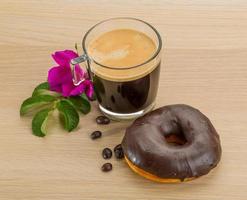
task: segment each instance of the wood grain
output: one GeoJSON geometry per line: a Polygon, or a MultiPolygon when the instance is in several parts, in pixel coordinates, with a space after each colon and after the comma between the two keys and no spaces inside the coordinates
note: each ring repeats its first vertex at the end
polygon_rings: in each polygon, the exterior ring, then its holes
{"type": "Polygon", "coordinates": [[[90,1],[76,0],[45,1],[25,0],[1,0],[0,7],[0,85],[1,90],[0,107],[0,196],[0,200],[24,199],[45,200],[84,199],[90,200],[97,199],[119,199],[152,200],[156,199],[183,200],[213,200],[224,199],[245,200],[247,195],[247,89],[247,1],[204,0],[161,0],[151,1],[115,0],[90,1]],[[100,168],[104,161],[101,157],[101,149],[107,146],[112,148],[121,141],[125,128],[130,122],[116,123],[102,127],[97,125],[94,121],[99,112],[95,103],[93,112],[86,116],[81,116],[80,125],[77,130],[69,134],[65,133],[54,119],[50,123],[49,136],[43,139],[32,136],[30,127],[31,117],[19,118],[19,109],[21,102],[31,94],[32,90],[37,84],[46,79],[48,69],[54,64],[49,55],[56,50],[73,48],[75,41],[79,44],[85,31],[98,21],[115,16],[128,16],[140,18],[153,24],[160,32],[164,42],[163,61],[157,103],[157,107],[164,105],[178,103],[186,103],[198,108],[208,116],[212,121],[220,135],[223,149],[223,155],[220,165],[208,175],[191,182],[180,184],[157,184],[144,179],[133,173],[124,162],[111,160],[115,169],[107,174],[101,173],[100,168]],[[97,129],[104,131],[104,137],[96,141],[91,141],[88,134],[97,129]]]}

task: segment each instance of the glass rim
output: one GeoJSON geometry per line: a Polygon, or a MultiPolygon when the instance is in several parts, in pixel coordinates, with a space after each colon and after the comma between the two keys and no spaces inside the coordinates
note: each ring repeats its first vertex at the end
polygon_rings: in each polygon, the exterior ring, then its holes
{"type": "Polygon", "coordinates": [[[140,19],[129,17],[118,17],[114,18],[110,18],[101,21],[96,24],[89,29],[84,36],[82,42],[82,46],[84,53],[88,55],[87,49],[86,46],[86,41],[87,37],[94,28],[106,22],[116,20],[122,20],[120,19],[127,20],[131,20],[140,22],[147,25],[148,26],[153,30],[156,35],[158,39],[158,47],[153,55],[145,61],[137,65],[135,65],[128,67],[109,66],[102,64],[94,59],[93,58],[89,58],[94,61],[93,62],[102,67],[110,69],[119,70],[123,70],[135,68],[142,66],[148,63],[154,59],[158,56],[161,50],[162,46],[162,40],[160,35],[158,31],[152,25],[147,22],[140,19]]]}

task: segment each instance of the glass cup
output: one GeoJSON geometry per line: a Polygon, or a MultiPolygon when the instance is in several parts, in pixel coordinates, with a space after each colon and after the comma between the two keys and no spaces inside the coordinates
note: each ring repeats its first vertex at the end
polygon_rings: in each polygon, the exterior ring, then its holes
{"type": "Polygon", "coordinates": [[[143,115],[148,112],[154,107],[158,86],[160,70],[162,41],[158,31],[151,25],[144,21],[133,18],[111,18],[103,21],[93,26],[85,35],[82,42],[82,46],[84,54],[71,60],[71,67],[74,85],[78,85],[85,80],[75,72],[75,64],[84,63],[90,78],[93,82],[96,95],[100,109],[104,115],[116,120],[129,119],[133,119],[143,115]],[[89,44],[104,33],[119,29],[131,29],[143,33],[151,39],[152,39],[156,46],[155,53],[142,63],[132,66],[128,66],[119,68],[119,66],[107,66],[99,62],[89,51],[89,44]],[[117,73],[117,77],[113,75],[117,73]]]}

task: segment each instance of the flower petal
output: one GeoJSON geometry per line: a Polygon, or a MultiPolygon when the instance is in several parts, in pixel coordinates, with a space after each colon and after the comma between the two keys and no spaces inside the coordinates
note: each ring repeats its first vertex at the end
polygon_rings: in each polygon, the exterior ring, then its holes
{"type": "Polygon", "coordinates": [[[51,68],[48,72],[48,81],[51,87],[56,86],[58,85],[72,80],[72,77],[70,69],[66,67],[58,66],[56,67],[51,68]]]}
{"type": "Polygon", "coordinates": [[[88,98],[91,99],[93,96],[94,90],[92,81],[88,80],[85,80],[84,82],[86,86],[86,88],[85,92],[88,98]]]}
{"type": "Polygon", "coordinates": [[[69,82],[62,84],[62,95],[65,97],[69,97],[71,92],[75,87],[72,81],[70,82],[69,82]]]}
{"type": "Polygon", "coordinates": [[[59,93],[62,93],[62,85],[58,85],[54,86],[50,86],[50,90],[52,91],[55,91],[59,93]]]}
{"type": "Polygon", "coordinates": [[[85,85],[83,81],[81,84],[77,86],[70,92],[70,96],[76,96],[82,94],[85,90],[86,86],[85,88],[85,85]]]}
{"type": "Polygon", "coordinates": [[[78,54],[75,52],[71,50],[65,50],[63,51],[58,51],[53,54],[52,55],[53,59],[57,62],[56,63],[62,66],[70,67],[70,60],[74,58],[78,57],[78,54]]]}
{"type": "Polygon", "coordinates": [[[54,91],[60,92],[65,97],[72,96],[76,96],[82,94],[84,91],[88,97],[92,99],[93,93],[93,85],[91,81],[87,79],[88,75],[86,71],[80,68],[79,64],[75,66],[76,78],[79,80],[84,80],[80,85],[76,86],[73,84],[72,75],[70,67],[70,63],[71,59],[78,57],[77,53],[71,50],[65,50],[63,51],[58,51],[53,54],[52,55],[53,59],[60,65],[50,69],[48,73],[48,81],[50,85],[50,89],[54,91]]]}

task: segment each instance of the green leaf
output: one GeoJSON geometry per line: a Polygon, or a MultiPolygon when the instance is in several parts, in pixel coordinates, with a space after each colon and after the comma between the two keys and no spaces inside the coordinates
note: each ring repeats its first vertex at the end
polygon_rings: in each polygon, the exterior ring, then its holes
{"type": "Polygon", "coordinates": [[[37,113],[34,117],[32,121],[32,128],[33,134],[39,137],[44,137],[46,134],[46,128],[47,122],[49,115],[49,113],[53,110],[49,109],[45,109],[37,113]]]}
{"type": "Polygon", "coordinates": [[[88,100],[87,100],[81,96],[73,96],[75,97],[70,97],[65,100],[72,105],[75,109],[83,113],[84,114],[86,114],[90,112],[91,108],[91,106],[88,100]]]}
{"type": "Polygon", "coordinates": [[[50,105],[51,106],[50,104],[54,101],[56,100],[56,98],[52,96],[48,95],[40,95],[42,96],[37,96],[31,97],[25,100],[22,104],[20,110],[20,115],[23,115],[30,111],[41,107],[46,105],[46,106],[50,105]]]}
{"type": "Polygon", "coordinates": [[[64,124],[63,124],[65,129],[70,132],[71,131],[76,128],[79,122],[79,116],[75,108],[69,103],[65,100],[62,100],[57,103],[57,109],[58,109],[61,116],[63,120],[64,124]]]}
{"type": "Polygon", "coordinates": [[[48,95],[58,97],[62,95],[58,93],[53,91],[50,91],[49,83],[48,82],[44,82],[40,84],[34,89],[34,90],[32,94],[33,98],[35,96],[44,95],[48,95]]]}
{"type": "Polygon", "coordinates": [[[42,83],[37,86],[36,87],[33,92],[32,96],[34,96],[34,95],[38,90],[43,89],[49,90],[50,87],[48,82],[44,82],[42,83]]]}
{"type": "Polygon", "coordinates": [[[39,90],[32,95],[33,96],[48,95],[56,97],[61,97],[61,94],[56,92],[44,89],[41,89],[39,90]]]}
{"type": "Polygon", "coordinates": [[[80,96],[85,99],[88,100],[88,98],[85,93],[82,93],[80,96]]]}
{"type": "Polygon", "coordinates": [[[96,94],[97,93],[93,92],[92,98],[89,99],[85,93],[82,93],[80,96],[89,101],[95,101],[97,99],[96,94]]]}

